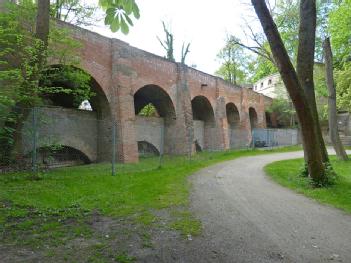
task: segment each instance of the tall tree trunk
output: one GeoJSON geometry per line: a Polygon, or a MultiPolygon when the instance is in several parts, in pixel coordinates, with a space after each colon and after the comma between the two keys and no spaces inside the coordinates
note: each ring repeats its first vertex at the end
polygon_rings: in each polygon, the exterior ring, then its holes
{"type": "MultiPolygon", "coordinates": [[[[300,13],[299,36],[298,48],[297,57],[297,75],[300,83],[303,88],[309,104],[318,129],[317,129],[319,144],[322,152],[323,162],[327,162],[329,159],[320,127],[319,119],[318,114],[315,96],[315,91],[313,77],[315,46],[316,18],[316,4],[315,0],[300,0],[300,13]]],[[[306,157],[306,151],[305,154],[306,157]]]]}
{"type": "MultiPolygon", "coordinates": [[[[289,94],[291,99],[294,104],[300,123],[304,141],[304,146],[306,150],[309,174],[315,182],[321,182],[325,181],[325,167],[323,163],[323,155],[318,138],[318,126],[315,121],[308,100],[300,83],[295,70],[291,62],[279,33],[265,2],[261,0],[251,0],[260,21],[269,43],[280,74],[289,94]]],[[[311,32],[312,35],[315,32],[311,32]]]]}
{"type": "MultiPolygon", "coordinates": [[[[37,5],[36,30],[36,38],[42,41],[41,45],[37,52],[37,59],[33,63],[32,67],[37,70],[30,77],[31,82],[35,83],[36,87],[34,87],[31,95],[34,97],[39,97],[38,90],[39,82],[42,70],[44,69],[48,42],[49,36],[50,12],[50,0],[38,0],[37,5]]],[[[14,148],[12,152],[15,154],[16,158],[20,158],[23,152],[22,137],[22,132],[23,124],[29,115],[30,111],[28,107],[32,107],[36,105],[18,105],[23,111],[20,118],[17,120],[16,129],[15,143],[14,148]]]]}
{"type": "Polygon", "coordinates": [[[342,144],[340,138],[338,131],[337,117],[336,102],[336,91],[334,83],[333,70],[333,57],[329,38],[326,38],[323,44],[324,53],[325,59],[325,67],[326,81],[328,89],[329,94],[328,101],[328,110],[329,116],[328,120],[329,126],[329,135],[334,148],[336,152],[337,157],[342,160],[348,160],[348,157],[342,144]]]}
{"type": "Polygon", "coordinates": [[[42,67],[43,61],[45,57],[45,53],[47,48],[49,35],[50,13],[50,0],[38,0],[37,8],[36,29],[36,37],[42,41],[43,45],[40,51],[41,51],[39,55],[38,62],[39,66],[42,67]]]}

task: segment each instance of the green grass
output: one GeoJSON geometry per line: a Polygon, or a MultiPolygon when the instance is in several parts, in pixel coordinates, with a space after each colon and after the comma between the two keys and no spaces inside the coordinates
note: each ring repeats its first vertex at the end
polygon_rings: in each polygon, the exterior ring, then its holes
{"type": "Polygon", "coordinates": [[[338,178],[335,185],[325,188],[316,188],[312,187],[309,179],[299,176],[299,172],[303,164],[303,159],[299,159],[280,161],[269,164],[265,168],[266,173],[276,182],[297,192],[316,200],[321,203],[331,205],[341,209],[351,214],[351,161],[346,161],[346,162],[337,160],[333,155],[331,159],[332,166],[338,175],[338,178]]]}
{"type": "MultiPolygon", "coordinates": [[[[36,179],[29,173],[12,173],[0,175],[0,241],[19,246],[29,246],[37,248],[45,246],[56,247],[76,238],[90,238],[94,233],[89,224],[90,218],[94,217],[94,213],[104,216],[120,218],[127,218],[129,223],[142,225],[145,229],[142,239],[145,247],[151,246],[147,231],[152,225],[157,225],[158,219],[155,215],[154,211],[168,208],[171,218],[167,226],[172,229],[179,230],[183,236],[201,234],[201,224],[188,210],[190,185],[187,179],[189,175],[204,167],[223,161],[234,159],[239,157],[289,151],[300,150],[300,147],[288,147],[268,151],[254,150],[231,151],[211,153],[202,153],[192,157],[190,162],[187,157],[165,157],[162,162],[162,167],[159,167],[158,158],[143,159],[137,164],[117,165],[117,176],[111,176],[111,164],[96,164],[66,168],[55,169],[38,175],[36,179]]],[[[47,254],[52,256],[56,252],[48,250],[47,254]]],[[[92,247],[92,252],[101,253],[92,247]]],[[[121,257],[118,261],[124,261],[121,257]]],[[[132,259],[126,258],[126,262],[132,259]]]]}
{"type": "Polygon", "coordinates": [[[189,185],[186,179],[189,175],[202,168],[219,162],[245,156],[287,151],[299,150],[299,147],[289,147],[269,151],[253,150],[218,152],[198,154],[191,162],[182,157],[165,157],[161,168],[157,168],[155,159],[146,159],[137,164],[128,164],[126,169],[121,166],[117,168],[120,173],[112,177],[110,164],[98,164],[56,169],[40,175],[40,180],[28,180],[30,174],[22,173],[6,174],[0,175],[0,201],[9,201],[20,206],[28,206],[43,210],[52,209],[64,209],[78,206],[85,210],[97,209],[105,215],[121,216],[133,213],[142,213],[150,209],[158,209],[173,206],[180,206],[188,204],[189,185]]]}

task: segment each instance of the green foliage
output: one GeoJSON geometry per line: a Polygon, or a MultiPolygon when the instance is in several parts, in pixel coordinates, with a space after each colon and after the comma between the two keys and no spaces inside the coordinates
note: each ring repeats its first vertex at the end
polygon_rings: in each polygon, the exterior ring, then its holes
{"type": "Polygon", "coordinates": [[[273,100],[271,105],[267,108],[267,112],[274,113],[275,113],[278,123],[279,126],[288,127],[294,127],[295,125],[295,118],[296,112],[292,103],[290,99],[287,94],[284,84],[283,84],[281,80],[280,82],[276,83],[274,89],[276,98],[273,100]]]}
{"type": "Polygon", "coordinates": [[[7,12],[0,12],[0,82],[1,86],[0,97],[0,160],[1,164],[8,164],[15,153],[12,150],[17,142],[21,141],[20,135],[23,122],[28,115],[31,107],[39,105],[43,103],[42,98],[48,94],[59,93],[67,93],[74,97],[76,104],[78,104],[83,100],[89,98],[92,94],[89,87],[90,79],[88,75],[82,71],[72,69],[78,66],[79,61],[77,55],[80,45],[77,41],[72,38],[69,31],[58,28],[55,23],[51,23],[51,30],[49,38],[49,46],[43,55],[42,51],[43,43],[35,37],[34,29],[35,23],[36,6],[33,2],[23,1],[16,5],[9,3],[7,6],[7,12]],[[55,74],[47,74],[54,72],[53,68],[49,67],[46,61],[47,56],[58,63],[65,65],[64,70],[61,70],[55,74]],[[75,84],[70,88],[57,86],[58,81],[54,79],[67,78],[65,82],[69,81],[75,84]],[[39,55],[44,58],[43,65],[39,65],[39,55]]]}
{"type": "Polygon", "coordinates": [[[261,79],[265,77],[278,72],[277,68],[276,67],[272,62],[261,56],[258,56],[256,60],[257,61],[252,61],[250,64],[250,68],[252,72],[254,72],[251,78],[249,79],[254,83],[261,79]]]}
{"type": "MultiPolygon", "coordinates": [[[[299,20],[297,19],[299,16],[299,1],[293,0],[278,0],[273,10],[273,18],[277,26],[285,46],[293,64],[296,64],[297,57],[298,43],[299,20]]],[[[322,44],[325,31],[324,29],[325,25],[325,8],[327,5],[324,0],[317,0],[317,21],[316,38],[315,61],[323,61],[323,53],[322,44]]],[[[250,67],[254,73],[250,80],[255,82],[262,78],[278,72],[276,66],[269,60],[266,57],[258,56],[256,59],[251,61],[250,67]]],[[[255,36],[251,36],[258,45],[254,50],[264,50],[264,54],[271,53],[268,43],[264,37],[260,37],[256,32],[255,36]]]]}
{"type": "Polygon", "coordinates": [[[278,27],[279,32],[290,57],[293,62],[296,62],[298,44],[299,16],[299,1],[283,0],[278,0],[274,12],[274,20],[278,27]]]}
{"type": "Polygon", "coordinates": [[[75,68],[71,66],[54,66],[43,72],[42,77],[40,83],[40,89],[41,94],[45,97],[50,97],[51,94],[65,94],[73,97],[73,107],[78,108],[82,101],[90,99],[94,94],[91,90],[90,82],[92,77],[82,70],[75,68]]]}
{"type": "Polygon", "coordinates": [[[337,106],[340,110],[344,110],[351,111],[351,62],[349,62],[344,64],[343,68],[339,69],[335,71],[336,84],[337,100],[337,106]]]}
{"type": "Polygon", "coordinates": [[[308,178],[307,177],[309,176],[308,165],[306,162],[304,162],[300,169],[298,174],[302,177],[308,178]]]}
{"type": "Polygon", "coordinates": [[[76,0],[55,0],[55,3],[51,5],[51,16],[63,21],[80,26],[82,25],[87,26],[94,24],[97,20],[94,15],[98,8],[93,4],[88,3],[84,1],[76,0]]]}
{"type": "Polygon", "coordinates": [[[150,103],[148,104],[140,111],[138,115],[148,117],[157,117],[158,115],[158,114],[157,110],[153,104],[150,103]]]}
{"type": "Polygon", "coordinates": [[[116,261],[120,263],[131,263],[136,261],[136,258],[128,255],[128,254],[124,252],[125,253],[118,254],[115,258],[116,261]]]}
{"type": "Polygon", "coordinates": [[[221,49],[217,56],[222,63],[222,64],[215,74],[230,82],[234,84],[241,83],[245,83],[248,79],[249,71],[248,67],[251,58],[246,54],[245,48],[236,43],[240,40],[233,36],[228,36],[226,42],[225,46],[221,49]]]}
{"type": "Polygon", "coordinates": [[[331,35],[331,39],[333,50],[334,55],[337,62],[340,63],[350,60],[351,50],[350,40],[351,38],[351,32],[350,28],[351,20],[351,0],[346,0],[341,2],[341,4],[330,13],[329,18],[329,30],[331,35]]]}
{"type": "Polygon", "coordinates": [[[116,32],[120,30],[125,34],[129,34],[129,26],[133,26],[133,22],[131,16],[134,16],[135,19],[139,19],[140,15],[139,9],[137,4],[136,4],[135,0],[99,0],[100,5],[106,12],[105,25],[109,25],[112,32],[116,32]]]}

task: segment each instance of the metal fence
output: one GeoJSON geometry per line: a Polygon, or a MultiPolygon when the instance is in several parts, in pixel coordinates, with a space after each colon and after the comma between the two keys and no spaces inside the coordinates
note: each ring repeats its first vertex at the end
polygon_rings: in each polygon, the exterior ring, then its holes
{"type": "Polygon", "coordinates": [[[187,141],[189,152],[183,155],[167,154],[166,150],[171,147],[165,136],[165,128],[163,120],[143,118],[136,132],[149,134],[150,140],[146,135],[145,139],[138,139],[139,163],[121,163],[122,156],[120,132],[118,125],[109,118],[101,118],[97,112],[56,107],[38,107],[33,109],[16,109],[16,121],[10,122],[9,117],[0,119],[0,138],[1,142],[0,153],[0,172],[10,172],[28,170],[35,172],[44,171],[55,168],[66,169],[61,167],[77,166],[94,163],[94,169],[103,173],[110,173],[114,175],[121,173],[130,173],[153,170],[169,164],[180,165],[187,163],[205,162],[212,159],[217,155],[223,154],[223,147],[219,147],[216,138],[222,136],[228,138],[227,144],[229,147],[228,151],[261,147],[275,147],[299,144],[297,129],[254,129],[251,136],[250,132],[238,129],[227,129],[228,136],[224,136],[215,129],[205,131],[201,138],[195,138],[193,142],[187,141]],[[149,121],[151,123],[148,129],[146,126],[149,121]]]}
{"type": "Polygon", "coordinates": [[[254,147],[277,147],[295,145],[299,144],[299,134],[297,129],[254,129],[252,132],[252,143],[254,147]]]}

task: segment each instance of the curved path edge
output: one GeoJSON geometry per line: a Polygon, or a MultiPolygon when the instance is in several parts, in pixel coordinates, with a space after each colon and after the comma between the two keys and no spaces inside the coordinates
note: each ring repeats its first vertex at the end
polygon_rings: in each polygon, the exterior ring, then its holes
{"type": "Polygon", "coordinates": [[[341,262],[351,262],[351,216],[337,209],[320,204],[315,201],[281,186],[267,178],[263,170],[264,166],[275,161],[304,157],[302,152],[290,152],[239,158],[206,168],[194,174],[191,178],[192,185],[191,208],[203,224],[203,234],[201,238],[205,240],[207,250],[213,250],[212,257],[208,259],[208,252],[205,259],[199,254],[197,259],[201,262],[327,262],[332,261],[341,262]]]}

